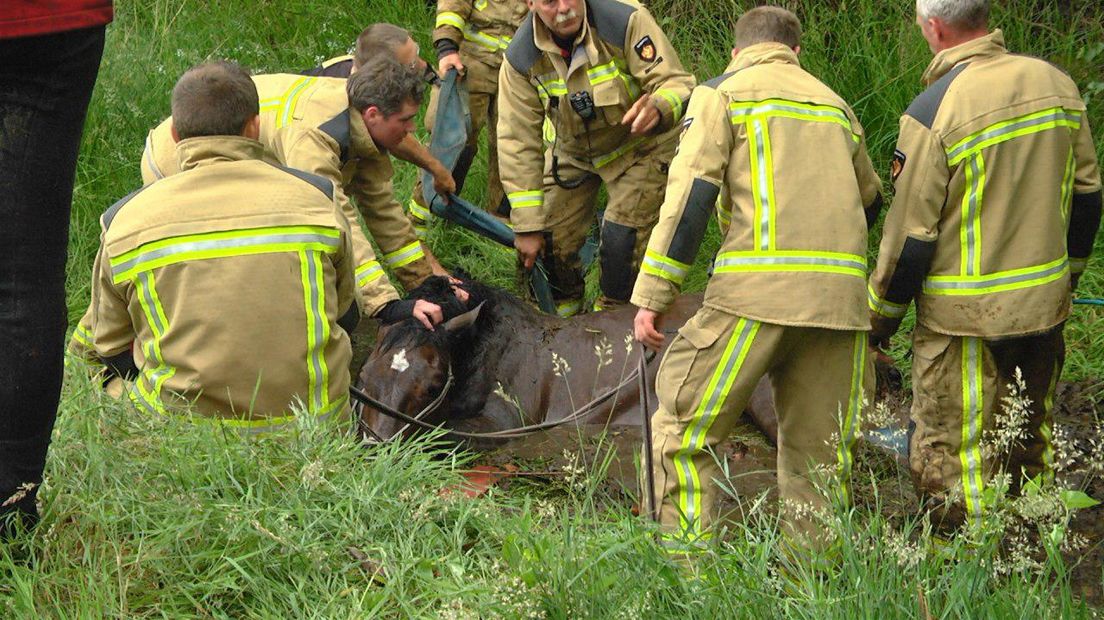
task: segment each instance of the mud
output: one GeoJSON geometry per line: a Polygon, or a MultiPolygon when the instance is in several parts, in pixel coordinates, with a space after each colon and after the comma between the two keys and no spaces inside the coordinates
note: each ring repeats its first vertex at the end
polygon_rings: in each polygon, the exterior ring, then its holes
{"type": "MultiPolygon", "coordinates": [[[[484,456],[480,463],[529,471],[561,471],[566,466],[583,464],[591,474],[601,474],[600,489],[611,503],[639,510],[639,460],[642,444],[640,428],[573,427],[555,429],[515,441],[484,456]]],[[[745,423],[738,425],[728,440],[720,447],[718,456],[727,464],[732,496],[723,495],[721,510],[727,519],[744,519],[751,505],[765,495],[765,506],[772,506],[777,497],[775,466],[776,450],[754,426],[745,423]]],[[[917,514],[919,502],[910,482],[907,463],[900,455],[882,445],[861,440],[856,450],[854,501],[861,507],[872,510],[877,505],[888,519],[896,520],[917,514]]],[[[1104,505],[1078,511],[1071,524],[1072,531],[1088,540],[1088,548],[1065,555],[1066,564],[1070,569],[1073,594],[1093,605],[1104,605],[1101,574],[1104,563],[1104,505]]],[[[1077,452],[1087,455],[1098,428],[1097,401],[1104,401],[1104,381],[1077,384],[1060,384],[1057,393],[1056,426],[1072,429],[1077,452]]],[[[1104,481],[1076,468],[1066,475],[1069,486],[1085,490],[1093,498],[1104,501],[1104,481]]],[[[903,429],[907,421],[909,399],[897,393],[888,395],[889,409],[903,429]]]]}

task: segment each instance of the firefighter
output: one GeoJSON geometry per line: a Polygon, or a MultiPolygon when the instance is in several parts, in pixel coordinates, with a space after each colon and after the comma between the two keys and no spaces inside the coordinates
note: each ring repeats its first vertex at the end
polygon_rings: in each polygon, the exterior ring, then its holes
{"type": "MultiPolygon", "coordinates": [[[[451,67],[461,73],[468,96],[471,126],[468,142],[453,172],[461,187],[476,152],[479,133],[485,126],[488,131],[487,205],[500,217],[508,217],[510,209],[499,180],[496,133],[498,77],[505,49],[528,12],[526,0],[438,0],[433,38],[438,60],[438,74],[443,77],[451,67]]],[[[424,239],[426,226],[432,215],[422,195],[422,186],[419,178],[409,205],[410,216],[420,238],[424,239]]],[[[438,89],[433,89],[427,109],[425,125],[432,131],[436,114],[438,89]]]]}
{"type": "Polygon", "coordinates": [[[724,236],[701,310],[685,324],[668,347],[657,376],[658,409],[653,417],[653,473],[664,543],[678,553],[694,551],[709,538],[715,518],[718,470],[712,450],[728,435],[763,374],[772,378],[779,424],[777,468],[784,531],[793,551],[823,551],[831,541],[823,536],[816,516],[835,500],[847,502],[851,453],[862,402],[873,386],[872,366],[867,357],[869,322],[864,308],[867,232],[881,206],[880,184],[866,151],[863,131],[854,113],[838,95],[800,67],[798,57],[801,26],[796,16],[781,7],[760,7],[747,11],[736,23],[734,56],[724,74],[694,89],[657,226],[652,233],[631,300],[639,308],[634,325],[635,338],[657,349],[666,339],[657,329],[695,258],[714,207],[724,236]],[[839,472],[837,499],[824,494],[820,470],[839,472]]]}
{"type": "Polygon", "coordinates": [[[964,0],[954,3],[918,0],[917,22],[935,57],[922,77],[926,88],[903,113],[892,169],[896,195],[887,215],[876,268],[870,280],[869,299],[873,343],[883,347],[898,328],[910,302],[916,299],[916,326],[913,333],[911,469],[917,487],[938,523],[948,530],[978,519],[985,513],[986,485],[999,462],[1008,463],[1012,493],[1048,468],[1052,454],[1049,439],[1054,391],[1064,360],[1063,325],[1070,311],[1071,293],[1091,251],[1101,215],[1101,182],[1084,103],[1073,80],[1043,60],[1008,53],[1001,30],[988,31],[988,0],[964,0]],[[983,455],[982,438],[1006,414],[1000,407],[1017,370],[1021,371],[1030,403],[1025,440],[1008,454],[983,455]]]}
{"type": "MultiPolygon", "coordinates": [[[[291,421],[293,407],[318,417],[348,415],[350,332],[360,317],[349,225],[340,210],[336,185],[323,177],[262,161],[258,92],[248,73],[234,64],[218,62],[195,67],[184,74],[173,90],[171,131],[182,172],[132,193],[108,209],[101,219],[102,235],[93,275],[90,327],[92,354],[119,376],[133,381],[128,391],[133,402],[144,411],[162,413],[186,406],[248,432],[270,430],[291,421]]],[[[404,307],[391,288],[381,288],[369,305],[390,314],[404,307]]]]}
{"type": "MultiPolygon", "coordinates": [[[[413,136],[405,135],[398,142],[383,144],[367,135],[363,115],[350,105],[346,92],[346,80],[326,77],[308,77],[292,74],[254,75],[261,99],[261,140],[282,164],[316,173],[335,181],[342,191],[343,206],[354,232],[354,248],[358,257],[358,282],[366,286],[368,279],[385,276],[378,264],[368,260],[370,244],[357,223],[358,208],[371,235],[383,252],[384,264],[393,271],[402,286],[409,291],[432,273],[447,274],[417,238],[413,228],[393,194],[391,152],[401,153],[402,157],[434,172],[437,190],[445,192],[456,189],[450,174],[413,136]],[[355,208],[346,196],[356,200],[355,208]]],[[[169,129],[170,118],[149,133],[142,161],[143,182],[149,183],[178,171],[169,129]]],[[[376,24],[365,32],[382,31],[383,44],[399,40],[410,43],[394,44],[395,58],[414,56],[405,61],[417,75],[422,75],[425,63],[418,60],[416,46],[404,29],[388,24],[376,24]]],[[[365,46],[365,56],[354,59],[363,63],[390,58],[375,52],[370,59],[367,54],[384,46],[365,46]]],[[[414,103],[421,103],[420,92],[414,103]]]]}
{"type": "Polygon", "coordinates": [[[595,202],[600,185],[605,184],[609,198],[600,234],[601,293],[596,307],[627,302],[649,233],[655,223],[684,107],[695,82],[650,13],[638,3],[618,0],[527,0],[531,15],[525,19],[506,50],[499,78],[499,164],[501,181],[511,207],[511,222],[517,235],[515,243],[522,267],[530,270],[539,253],[549,274],[559,314],[566,316],[580,311],[584,289],[578,253],[595,218],[595,202]]]}

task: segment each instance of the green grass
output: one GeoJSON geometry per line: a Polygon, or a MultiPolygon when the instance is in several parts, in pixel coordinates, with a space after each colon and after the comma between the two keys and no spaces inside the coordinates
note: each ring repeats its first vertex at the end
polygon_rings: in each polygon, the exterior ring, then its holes
{"type": "MultiPolygon", "coordinates": [[[[79,371],[69,370],[44,491],[45,519],[27,546],[0,546],[0,617],[524,617],[530,613],[548,617],[914,617],[925,606],[936,617],[1025,617],[1082,615],[1060,562],[1049,562],[1039,576],[992,579],[986,553],[949,566],[929,556],[904,566],[901,548],[917,525],[908,519],[886,520],[874,505],[842,515],[843,559],[840,571],[821,582],[810,577],[788,595],[773,576],[777,533],[768,506],[732,531],[720,550],[702,557],[697,578],[676,571],[650,541],[651,528],[593,484],[582,490],[517,484],[479,500],[440,497],[439,490],[456,482],[463,458],[410,445],[367,449],[323,429],[305,428],[288,436],[246,441],[176,419],[147,419],[101,395],[79,371]]],[[[74,323],[87,305],[91,264],[98,240],[98,215],[140,183],[138,162],[146,132],[168,114],[168,92],[181,71],[207,58],[231,58],[261,72],[296,70],[343,52],[368,20],[392,21],[412,29],[428,57],[432,16],[421,0],[340,4],[331,2],[123,0],[119,2],[85,132],[75,194],[68,284],[70,317],[74,323]]],[[[899,114],[920,90],[919,77],[930,56],[912,21],[913,2],[791,1],[805,23],[802,63],[852,103],[866,130],[877,170],[887,171],[899,114]]],[[[1104,128],[1104,27],[1094,3],[1011,0],[998,5],[993,23],[1005,30],[1011,49],[1051,59],[1071,73],[1089,98],[1091,125],[1104,128]]],[[[730,24],[750,2],[659,0],[650,3],[689,68],[702,80],[717,75],[728,61],[730,24]]],[[[513,286],[513,257],[464,231],[436,225],[430,240],[444,262],[495,284],[513,286]]],[[[1068,325],[1067,379],[1104,378],[1104,313],[1078,306],[1068,325]]],[[[704,288],[706,263],[720,241],[713,226],[688,282],[688,291],[704,288]]],[[[1104,296],[1100,242],[1081,286],[1083,295],[1104,296]]],[[[480,158],[468,182],[466,196],[480,201],[486,169],[480,158]]],[[[414,170],[399,164],[396,188],[403,203],[413,184],[414,170]]],[[[895,340],[897,357],[906,364],[907,334],[895,340]]]]}

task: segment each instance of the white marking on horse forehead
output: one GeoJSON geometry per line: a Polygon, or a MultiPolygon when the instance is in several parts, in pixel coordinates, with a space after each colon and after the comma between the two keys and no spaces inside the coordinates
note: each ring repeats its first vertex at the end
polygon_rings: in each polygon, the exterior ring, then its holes
{"type": "Polygon", "coordinates": [[[404,348],[393,356],[391,365],[391,369],[395,370],[401,373],[408,369],[410,365],[406,358],[406,349],[404,348]]]}

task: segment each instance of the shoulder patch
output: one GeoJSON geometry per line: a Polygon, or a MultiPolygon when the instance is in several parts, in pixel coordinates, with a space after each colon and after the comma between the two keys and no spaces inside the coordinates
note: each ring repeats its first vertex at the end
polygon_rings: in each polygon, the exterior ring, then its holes
{"type": "Polygon", "coordinates": [[[541,56],[541,51],[536,47],[533,29],[533,22],[534,16],[529,15],[521,24],[505,52],[506,59],[515,70],[522,74],[527,74],[541,56]]]}
{"type": "Polygon", "coordinates": [[[903,152],[895,148],[891,164],[891,181],[896,181],[902,172],[904,168],[907,158],[903,152]]]}
{"type": "Polygon", "coordinates": [[[646,62],[651,62],[656,60],[657,54],[656,47],[649,34],[645,36],[636,42],[633,47],[634,50],[641,59],[646,62]]]}
{"type": "Polygon", "coordinates": [[[334,187],[332,182],[324,177],[293,168],[274,164],[269,164],[274,167],[288,173],[313,186],[327,196],[332,201],[334,194],[334,187]]]}
{"type": "Polygon", "coordinates": [[[904,114],[912,117],[929,129],[931,128],[942,101],[953,80],[967,67],[969,63],[958,65],[940,78],[914,99],[904,114]]]}
{"type": "Polygon", "coordinates": [[[343,164],[348,161],[348,155],[350,147],[351,137],[351,130],[348,110],[344,110],[317,128],[331,137],[339,144],[341,151],[340,156],[340,160],[343,164]]]}
{"type": "Polygon", "coordinates": [[[108,230],[112,222],[122,207],[139,193],[150,186],[146,185],[133,191],[122,198],[108,208],[103,214],[101,218],[101,224],[104,231],[108,230]]]}
{"type": "Polygon", "coordinates": [[[594,27],[599,37],[609,43],[619,48],[624,48],[629,19],[639,8],[616,0],[585,0],[587,4],[587,18],[590,25],[594,27]]]}
{"type": "Polygon", "coordinates": [[[716,89],[719,85],[737,72],[733,71],[731,72],[725,73],[709,80],[701,83],[701,85],[716,89]]]}

